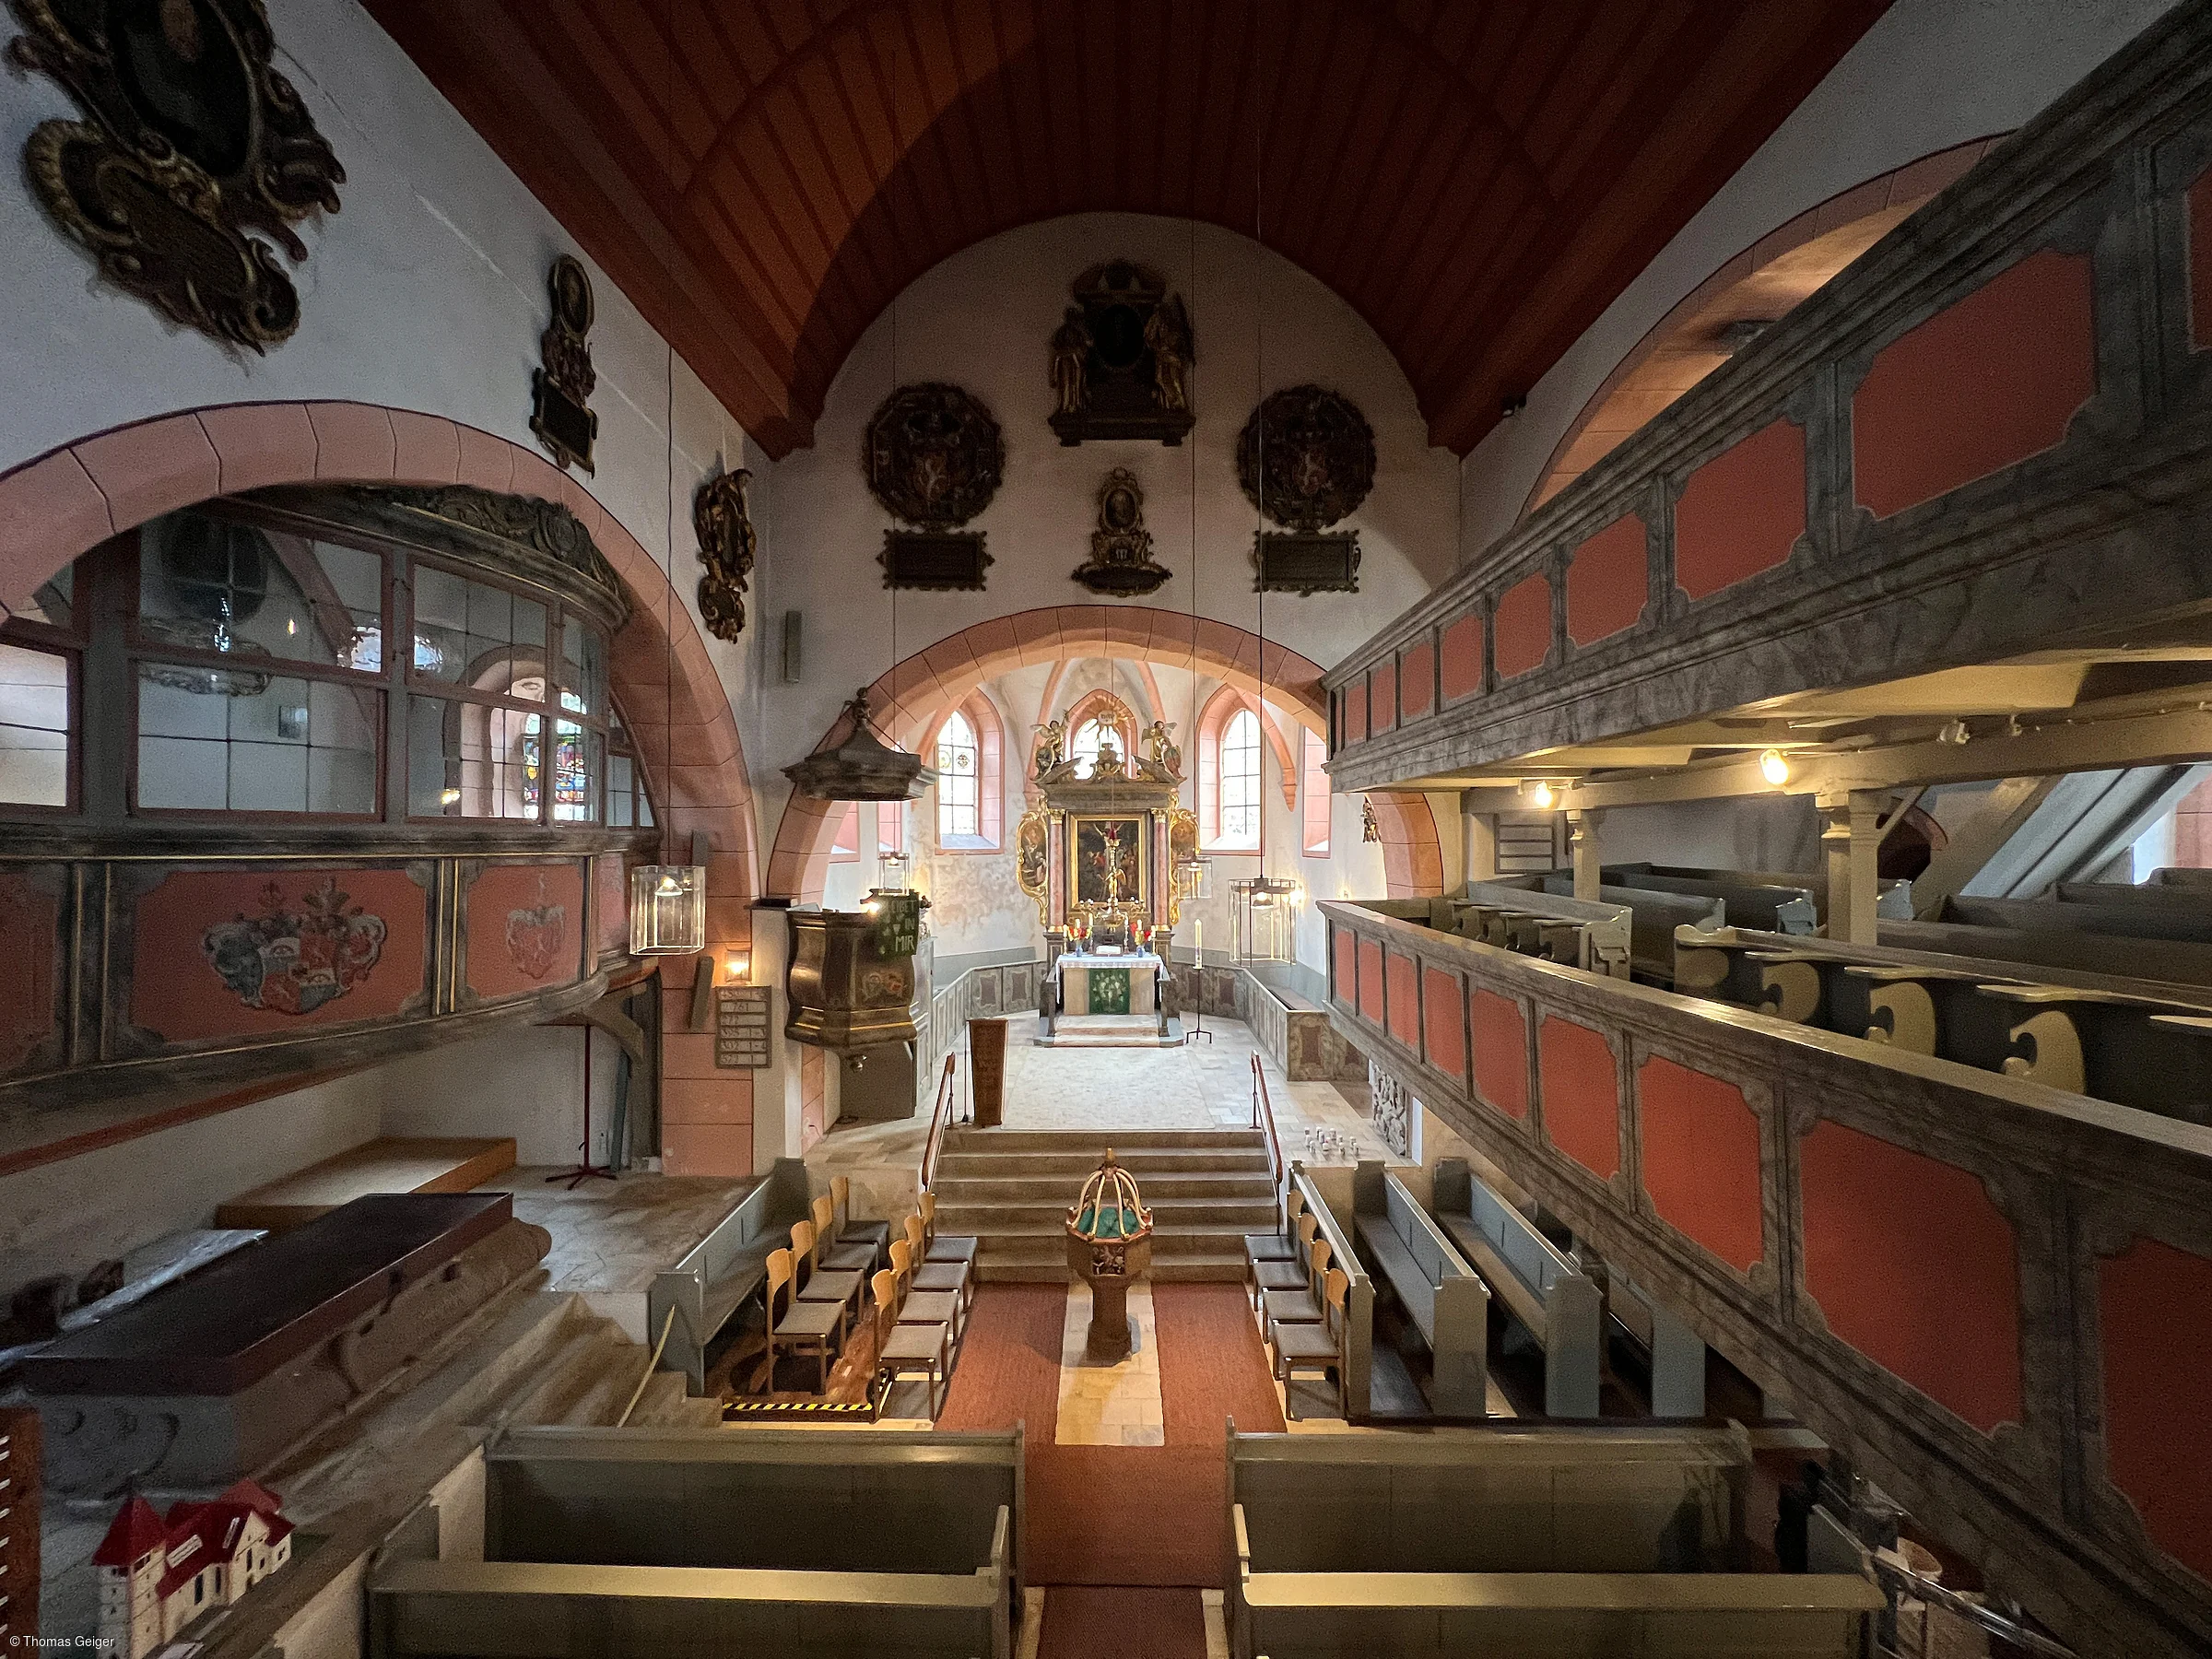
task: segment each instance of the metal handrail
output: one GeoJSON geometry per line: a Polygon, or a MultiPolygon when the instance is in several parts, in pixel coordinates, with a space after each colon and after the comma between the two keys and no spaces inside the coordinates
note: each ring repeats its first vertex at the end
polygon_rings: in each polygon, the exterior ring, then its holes
{"type": "Polygon", "coordinates": [[[1270,1174],[1279,1196],[1285,1169],[1270,1099],[1259,1056],[1255,1053],[1249,1057],[1253,1084],[1252,1128],[1258,1129],[1265,1126],[1270,1153],[1270,1174]]]}
{"type": "Polygon", "coordinates": [[[920,1187],[925,1191],[931,1183],[936,1154],[941,1145],[942,1130],[955,1094],[953,1083],[957,1055],[957,1051],[946,1054],[936,1098],[934,1103],[930,1127],[920,1169],[920,1187]]]}
{"type": "MultiPolygon", "coordinates": [[[[1892,1613],[1902,1596],[1946,1610],[1980,1627],[1983,1631],[2041,1659],[2079,1659],[2074,1649],[2027,1627],[2020,1618],[1969,1598],[1916,1571],[1893,1556],[1870,1548],[1852,1533],[1845,1519],[1823,1503],[1819,1508],[1858,1547],[1863,1571],[1884,1594],[1892,1613]]],[[[1922,1659],[1922,1655],[1908,1655],[1890,1643],[1877,1641],[1875,1651],[1901,1659],[1922,1659]]]]}

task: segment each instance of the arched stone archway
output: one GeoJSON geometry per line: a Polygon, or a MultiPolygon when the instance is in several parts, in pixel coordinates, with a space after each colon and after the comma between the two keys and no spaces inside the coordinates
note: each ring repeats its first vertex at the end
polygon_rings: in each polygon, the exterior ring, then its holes
{"type": "Polygon", "coordinates": [[[41,582],[102,541],[167,512],[219,496],[282,484],[324,482],[467,485],[561,503],[581,521],[632,594],[632,617],[614,640],[610,674],[674,850],[688,857],[691,834],[703,830],[712,846],[709,896],[725,900],[714,943],[738,943],[749,937],[749,900],[758,893],[758,841],[739,735],[728,700],[695,625],[661,568],[639,542],[575,480],[536,454],[501,438],[435,416],[352,402],[229,404],[175,412],[82,438],[0,476],[0,605],[18,610],[41,582]]]}
{"type": "MultiPolygon", "coordinates": [[[[1326,735],[1326,706],[1319,665],[1290,649],[1230,624],[1149,607],[1100,605],[1040,608],[976,623],[925,648],[888,669],[868,690],[884,728],[909,743],[983,682],[1020,666],[1094,656],[1172,666],[1212,675],[1288,712],[1301,726],[1326,735]]],[[[766,891],[799,901],[819,901],[837,822],[831,804],[794,794],[783,810],[767,869],[766,891]]],[[[1390,896],[1411,896],[1441,890],[1441,855],[1433,814],[1418,793],[1371,794],[1381,830],[1390,896]]],[[[841,722],[824,735],[825,741],[841,735],[841,722]]]]}

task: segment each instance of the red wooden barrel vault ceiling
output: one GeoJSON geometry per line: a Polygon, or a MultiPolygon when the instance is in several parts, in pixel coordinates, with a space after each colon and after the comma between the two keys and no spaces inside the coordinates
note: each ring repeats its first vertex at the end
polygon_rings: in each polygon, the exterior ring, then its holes
{"type": "Polygon", "coordinates": [[[1262,241],[1343,295],[1390,346],[1417,390],[1434,441],[1464,453],[1734,171],[1885,9],[1881,0],[364,0],[371,11],[773,455],[804,444],[842,358],[897,291],[937,261],[996,232],[1059,215],[1108,209],[1196,218],[1251,233],[1259,193],[1262,241]]]}

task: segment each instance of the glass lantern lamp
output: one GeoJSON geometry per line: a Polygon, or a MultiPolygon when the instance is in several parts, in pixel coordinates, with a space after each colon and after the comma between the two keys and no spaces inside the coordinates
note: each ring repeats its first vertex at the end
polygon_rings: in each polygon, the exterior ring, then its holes
{"type": "Polygon", "coordinates": [[[1262,877],[1230,883],[1232,918],[1232,959],[1240,962],[1291,960],[1294,955],[1298,900],[1303,896],[1298,884],[1288,879],[1262,877]]]}
{"type": "Polygon", "coordinates": [[[698,953],[705,945],[706,868],[701,865],[641,865],[631,871],[629,901],[630,951],[636,955],[677,955],[698,953]]]}
{"type": "Polygon", "coordinates": [[[1190,904],[1211,897],[1212,861],[1201,855],[1192,854],[1177,861],[1174,869],[1176,890],[1182,902],[1190,904]]]}
{"type": "Polygon", "coordinates": [[[879,853],[877,890],[883,892],[907,892],[911,887],[912,859],[903,850],[879,853]]]}

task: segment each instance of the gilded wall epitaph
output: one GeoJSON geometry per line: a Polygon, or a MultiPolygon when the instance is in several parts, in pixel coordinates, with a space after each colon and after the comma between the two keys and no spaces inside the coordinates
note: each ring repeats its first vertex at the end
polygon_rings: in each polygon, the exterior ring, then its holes
{"type": "Polygon", "coordinates": [[[577,466],[589,475],[594,472],[593,454],[599,419],[587,402],[597,382],[586,336],[595,318],[595,301],[587,272],[577,259],[564,254],[555,260],[547,277],[553,315],[540,339],[542,366],[534,371],[531,429],[547,450],[564,466],[577,466]]]}
{"type": "Polygon", "coordinates": [[[1132,261],[1115,260],[1091,267],[1076,279],[1063,320],[1048,343],[1048,373],[1055,405],[1048,421],[1064,446],[1104,440],[1140,440],[1179,445],[1195,422],[1190,386],[1195,343],[1187,309],[1157,272],[1132,261]]]}
{"type": "Polygon", "coordinates": [[[1172,572],[1152,560],[1152,538],[1143,521],[1143,491],[1137,477],[1126,468],[1117,468],[1109,473],[1100,486],[1098,524],[1092,535],[1090,558],[1072,572],[1073,579],[1094,593],[1126,597],[1151,594],[1170,579],[1172,572]]]}
{"type": "Polygon", "coordinates": [[[298,264],[309,251],[292,227],[316,212],[336,213],[345,172],[289,81],[273,66],[274,39],[261,0],[151,0],[100,6],[13,0],[25,31],[9,44],[15,63],[59,81],[88,119],[42,121],[26,141],[23,163],[34,194],[61,229],[92,254],[105,278],[153,305],[172,322],[257,353],[288,337],[300,324],[300,296],[270,244],[298,264]]]}

